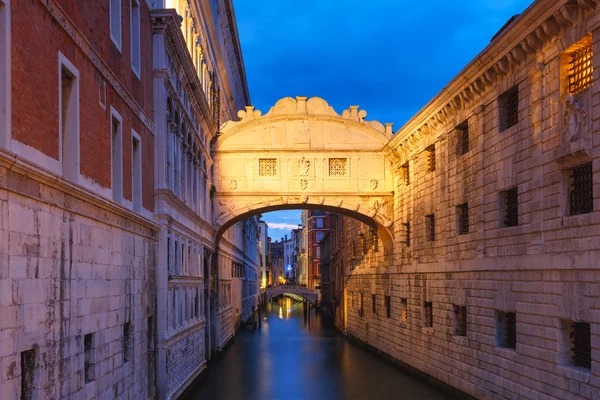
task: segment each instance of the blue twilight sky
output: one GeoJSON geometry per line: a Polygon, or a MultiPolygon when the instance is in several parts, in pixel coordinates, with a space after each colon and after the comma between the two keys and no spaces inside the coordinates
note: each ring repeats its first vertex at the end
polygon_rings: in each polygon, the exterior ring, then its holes
{"type": "MultiPolygon", "coordinates": [[[[339,114],[350,105],[357,105],[368,111],[368,119],[394,123],[395,132],[415,114],[434,96],[473,58],[488,44],[491,38],[512,15],[520,13],[531,4],[533,0],[431,0],[423,2],[400,0],[263,0],[259,2],[248,0],[234,0],[235,10],[252,104],[265,113],[280,98],[288,96],[318,96],[324,98],[339,114]]],[[[270,235],[277,240],[300,222],[300,211],[283,211],[264,215],[263,219],[271,224],[270,235]]]]}

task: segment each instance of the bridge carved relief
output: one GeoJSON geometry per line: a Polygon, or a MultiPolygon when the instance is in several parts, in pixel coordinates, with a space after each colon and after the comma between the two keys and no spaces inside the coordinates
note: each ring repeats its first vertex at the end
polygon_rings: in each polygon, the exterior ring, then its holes
{"type": "Polygon", "coordinates": [[[251,106],[239,112],[240,121],[230,121],[224,124],[212,148],[213,156],[215,222],[220,234],[232,224],[251,215],[281,209],[316,209],[348,215],[375,227],[381,239],[391,245],[393,236],[393,173],[391,163],[384,155],[384,149],[392,136],[391,123],[385,126],[378,122],[365,120],[367,113],[354,105],[339,114],[322,98],[297,97],[280,99],[265,116],[251,106]]]}

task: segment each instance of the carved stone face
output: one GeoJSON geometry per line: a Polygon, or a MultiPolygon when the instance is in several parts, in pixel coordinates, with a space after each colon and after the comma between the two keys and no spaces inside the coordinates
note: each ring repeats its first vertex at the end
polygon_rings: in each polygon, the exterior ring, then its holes
{"type": "Polygon", "coordinates": [[[237,189],[238,185],[237,181],[235,180],[231,180],[230,182],[230,186],[231,190],[233,190],[237,189]]]}
{"type": "Polygon", "coordinates": [[[307,189],[308,185],[308,181],[306,179],[302,179],[300,183],[300,185],[302,189],[303,190],[307,189]]]}
{"type": "Polygon", "coordinates": [[[373,178],[370,182],[370,186],[372,190],[376,190],[378,186],[378,180],[374,179],[373,178]]]}

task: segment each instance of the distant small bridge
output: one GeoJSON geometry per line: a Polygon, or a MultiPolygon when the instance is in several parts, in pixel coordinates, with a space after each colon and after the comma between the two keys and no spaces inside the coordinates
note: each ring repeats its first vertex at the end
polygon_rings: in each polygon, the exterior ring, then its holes
{"type": "Polygon", "coordinates": [[[305,299],[313,305],[317,305],[318,301],[318,292],[303,286],[291,285],[281,285],[273,287],[266,289],[266,301],[272,298],[287,294],[301,297],[305,299]]]}

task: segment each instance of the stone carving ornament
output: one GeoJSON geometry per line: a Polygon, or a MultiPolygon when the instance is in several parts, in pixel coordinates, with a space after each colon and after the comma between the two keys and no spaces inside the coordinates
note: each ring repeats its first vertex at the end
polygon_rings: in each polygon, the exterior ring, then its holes
{"type": "Polygon", "coordinates": [[[376,190],[378,186],[379,183],[377,179],[372,179],[370,182],[370,186],[372,190],[376,190]]]}
{"type": "Polygon", "coordinates": [[[567,95],[564,106],[563,117],[563,123],[564,135],[566,143],[570,143],[579,139],[580,139],[582,134],[587,133],[589,124],[588,123],[588,114],[585,105],[581,96],[575,95],[576,96],[567,95]]]}
{"type": "Polygon", "coordinates": [[[236,190],[238,186],[238,184],[236,180],[234,179],[233,178],[230,182],[230,186],[231,190],[236,190]]]}
{"type": "Polygon", "coordinates": [[[308,160],[303,156],[301,160],[298,161],[298,165],[299,171],[300,176],[308,176],[311,164],[310,160],[308,160]]]}
{"type": "Polygon", "coordinates": [[[308,181],[306,179],[302,179],[300,183],[301,188],[302,190],[306,190],[308,186],[308,181]]]}

